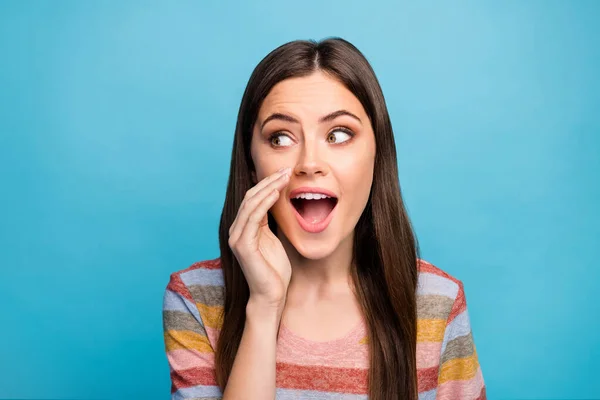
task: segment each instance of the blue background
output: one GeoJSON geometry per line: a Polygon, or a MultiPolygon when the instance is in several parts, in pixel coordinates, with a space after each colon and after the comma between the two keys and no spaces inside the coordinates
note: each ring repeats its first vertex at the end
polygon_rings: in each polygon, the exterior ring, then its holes
{"type": "Polygon", "coordinates": [[[218,256],[217,227],[225,191],[233,132],[240,99],[252,69],[271,49],[290,40],[341,36],[353,42],[370,60],[382,84],[396,134],[402,187],[421,245],[423,257],[464,281],[476,343],[490,399],[600,398],[597,364],[600,356],[598,287],[600,166],[600,1],[417,2],[280,1],[226,2],[4,1],[0,3],[0,177],[2,183],[0,237],[0,291],[5,302],[1,312],[0,398],[165,399],[169,394],[169,373],[163,346],[161,314],[162,297],[170,273],[199,260],[218,256]]]}

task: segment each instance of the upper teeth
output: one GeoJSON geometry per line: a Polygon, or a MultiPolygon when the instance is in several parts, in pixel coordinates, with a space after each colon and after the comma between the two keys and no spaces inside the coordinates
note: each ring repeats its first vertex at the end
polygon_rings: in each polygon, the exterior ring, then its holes
{"type": "Polygon", "coordinates": [[[331,197],[324,194],[316,193],[301,193],[293,197],[296,199],[304,199],[311,200],[313,199],[318,200],[327,198],[331,197]]]}

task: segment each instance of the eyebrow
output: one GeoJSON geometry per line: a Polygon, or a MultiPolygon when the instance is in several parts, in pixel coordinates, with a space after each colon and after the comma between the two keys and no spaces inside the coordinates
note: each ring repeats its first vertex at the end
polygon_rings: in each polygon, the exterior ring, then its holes
{"type": "MultiPolygon", "coordinates": [[[[362,126],[362,122],[360,118],[354,114],[346,110],[342,109],[331,113],[323,117],[319,121],[320,123],[329,122],[341,116],[348,116],[353,118],[357,120],[362,126]]],[[[272,120],[279,120],[292,123],[300,123],[297,119],[289,115],[281,113],[274,113],[267,117],[264,121],[261,126],[261,131],[267,123],[272,120]]]]}

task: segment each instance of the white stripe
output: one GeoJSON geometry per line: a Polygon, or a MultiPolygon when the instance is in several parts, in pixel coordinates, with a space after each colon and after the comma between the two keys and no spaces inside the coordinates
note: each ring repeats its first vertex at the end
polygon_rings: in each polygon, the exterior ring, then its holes
{"type": "Polygon", "coordinates": [[[438,388],[427,391],[419,393],[418,400],[434,400],[436,399],[437,389],[438,388]]]}
{"type": "Polygon", "coordinates": [[[457,298],[458,290],[458,285],[454,281],[431,273],[423,272],[419,274],[417,288],[417,295],[428,295],[430,294],[447,296],[453,299],[457,298]]]}
{"type": "Polygon", "coordinates": [[[218,386],[213,386],[199,385],[194,387],[183,388],[172,394],[171,400],[182,400],[196,398],[204,398],[223,397],[222,392],[218,386]]]}
{"type": "Polygon", "coordinates": [[[469,315],[467,308],[463,312],[456,316],[450,324],[446,327],[440,355],[443,354],[448,343],[452,340],[458,337],[468,335],[471,331],[469,315]]]}
{"type": "Polygon", "coordinates": [[[313,400],[366,400],[368,399],[367,395],[350,394],[316,391],[303,390],[285,389],[277,388],[276,393],[276,400],[296,400],[300,399],[313,400]]]}
{"type": "Polygon", "coordinates": [[[199,268],[180,274],[181,279],[186,286],[195,285],[205,285],[224,286],[223,273],[221,269],[211,269],[199,268]]]}
{"type": "Polygon", "coordinates": [[[195,304],[189,300],[174,292],[166,288],[164,295],[163,302],[163,310],[168,311],[179,311],[191,314],[204,326],[198,310],[195,304]]]}

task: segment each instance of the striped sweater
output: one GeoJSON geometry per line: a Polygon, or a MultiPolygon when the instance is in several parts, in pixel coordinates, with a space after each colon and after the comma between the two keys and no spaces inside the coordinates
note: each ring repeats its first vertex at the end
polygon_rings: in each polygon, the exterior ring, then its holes
{"type": "MultiPolygon", "coordinates": [[[[429,263],[420,259],[417,292],[417,359],[419,400],[486,400],[486,391],[471,330],[462,282],[429,263]]],[[[214,353],[222,320],[224,282],[219,258],[196,263],[184,270],[171,274],[164,296],[163,319],[165,348],[171,376],[171,400],[192,399],[221,399],[222,393],[216,383],[214,373],[214,353]]],[[[339,339],[326,342],[313,342],[297,335],[282,324],[277,342],[276,395],[277,400],[303,399],[367,400],[369,363],[366,326],[362,323],[339,339]]]]}

